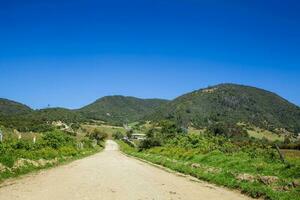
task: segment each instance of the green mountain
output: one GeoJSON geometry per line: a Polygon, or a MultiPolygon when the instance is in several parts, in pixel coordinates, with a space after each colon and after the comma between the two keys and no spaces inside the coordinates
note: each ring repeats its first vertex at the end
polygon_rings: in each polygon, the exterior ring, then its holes
{"type": "Polygon", "coordinates": [[[168,102],[167,100],[155,99],[141,99],[133,97],[117,96],[108,96],[99,99],[93,103],[78,110],[84,116],[91,119],[96,119],[105,121],[110,123],[119,124],[136,121],[142,119],[146,115],[153,112],[160,107],[168,102]]]}
{"type": "Polygon", "coordinates": [[[38,110],[33,110],[22,104],[8,100],[0,100],[0,125],[3,125],[7,127],[14,128],[24,131],[32,130],[37,131],[41,131],[49,129],[52,121],[57,121],[59,120],[68,123],[85,121],[91,119],[101,120],[109,123],[122,125],[124,123],[137,121],[144,117],[146,114],[154,112],[159,107],[167,102],[166,100],[154,99],[141,99],[132,97],[116,96],[107,96],[109,97],[104,97],[89,105],[77,110],[73,110],[62,108],[50,108],[38,110]]]}
{"type": "Polygon", "coordinates": [[[300,108],[277,95],[271,92],[254,87],[232,84],[222,84],[195,91],[184,95],[177,98],[172,101],[157,99],[141,99],[133,97],[117,96],[109,96],[98,99],[97,101],[80,109],[72,110],[61,108],[54,108],[38,110],[33,110],[26,105],[5,99],[0,99],[0,124],[8,127],[17,128],[21,130],[35,130],[48,129],[51,121],[78,122],[90,119],[101,120],[113,124],[119,124],[128,123],[141,120],[150,120],[171,119],[185,126],[190,125],[197,127],[206,127],[215,122],[233,123],[244,122],[259,127],[270,130],[278,128],[284,128],[292,132],[300,132],[300,108]]]}
{"type": "Polygon", "coordinates": [[[17,129],[21,131],[43,131],[52,129],[51,122],[60,120],[68,123],[75,122],[79,122],[83,120],[83,116],[79,113],[72,110],[61,108],[52,108],[37,110],[33,110],[29,107],[20,103],[6,99],[0,99],[0,125],[10,128],[17,129]]]}
{"type": "Polygon", "coordinates": [[[37,119],[45,121],[55,121],[59,120],[67,122],[79,121],[83,118],[80,113],[77,112],[73,110],[62,108],[49,108],[37,110],[34,110],[27,106],[23,104],[11,100],[5,99],[1,99],[0,97],[0,114],[4,119],[4,117],[8,118],[12,117],[17,118],[18,116],[20,117],[27,118],[31,120],[35,120],[37,119]]]}
{"type": "Polygon", "coordinates": [[[145,118],[154,120],[161,119],[172,119],[184,125],[192,125],[196,127],[205,127],[211,123],[220,121],[230,123],[245,122],[260,127],[268,129],[283,128],[295,132],[300,132],[300,108],[277,95],[271,92],[254,87],[232,84],[222,84],[195,91],[179,97],[160,108],[153,114],[145,118]]]}
{"type": "Polygon", "coordinates": [[[0,115],[9,115],[22,114],[31,112],[32,110],[31,108],[23,104],[13,101],[6,99],[0,98],[0,115]]]}
{"type": "Polygon", "coordinates": [[[31,113],[30,117],[34,118],[38,118],[44,121],[51,121],[49,122],[56,121],[61,121],[69,123],[74,122],[79,122],[85,119],[84,118],[80,113],[79,113],[73,110],[62,108],[48,108],[46,109],[37,110],[33,113],[31,113]]]}

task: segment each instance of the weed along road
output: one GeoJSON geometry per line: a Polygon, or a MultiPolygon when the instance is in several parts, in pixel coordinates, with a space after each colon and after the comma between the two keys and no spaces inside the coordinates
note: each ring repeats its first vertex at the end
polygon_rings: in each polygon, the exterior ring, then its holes
{"type": "Polygon", "coordinates": [[[42,171],[36,174],[32,174],[21,178],[7,181],[2,184],[0,190],[0,200],[102,200],[142,200],[146,199],[153,200],[167,200],[171,199],[194,200],[239,200],[250,199],[237,192],[214,186],[204,182],[199,182],[193,181],[186,177],[167,172],[154,166],[124,155],[118,150],[118,145],[113,141],[108,140],[104,151],[95,155],[58,167],[48,170],[42,171]]]}

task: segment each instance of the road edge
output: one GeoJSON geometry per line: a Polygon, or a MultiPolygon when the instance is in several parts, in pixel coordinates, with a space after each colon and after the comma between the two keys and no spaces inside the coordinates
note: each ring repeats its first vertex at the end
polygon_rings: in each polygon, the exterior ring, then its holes
{"type": "Polygon", "coordinates": [[[207,186],[214,188],[221,188],[231,192],[233,192],[237,194],[245,197],[249,199],[254,199],[261,200],[264,198],[252,198],[252,197],[242,193],[240,190],[230,188],[220,185],[219,185],[209,182],[199,179],[193,176],[189,175],[176,171],[164,166],[154,163],[144,159],[127,154],[120,149],[118,151],[125,156],[142,162],[150,165],[157,168],[169,173],[173,174],[179,177],[185,178],[190,181],[193,182],[195,182],[203,184],[207,184],[207,186]]]}

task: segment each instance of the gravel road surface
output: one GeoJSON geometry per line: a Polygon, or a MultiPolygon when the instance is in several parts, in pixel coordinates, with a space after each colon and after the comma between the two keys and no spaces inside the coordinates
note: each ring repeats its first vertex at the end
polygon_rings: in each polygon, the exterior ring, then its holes
{"type": "Polygon", "coordinates": [[[138,160],[123,155],[118,149],[118,145],[114,141],[108,140],[104,151],[89,157],[75,161],[69,164],[46,170],[40,172],[35,174],[31,174],[18,179],[8,180],[1,185],[0,192],[0,200],[148,200],[230,200],[244,200],[251,199],[237,192],[212,185],[205,182],[195,182],[186,177],[167,172],[163,170],[138,160]]]}

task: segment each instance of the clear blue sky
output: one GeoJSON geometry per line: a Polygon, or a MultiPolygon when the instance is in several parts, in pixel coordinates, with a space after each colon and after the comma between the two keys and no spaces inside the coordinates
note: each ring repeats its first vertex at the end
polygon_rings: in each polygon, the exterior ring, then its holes
{"type": "Polygon", "coordinates": [[[246,0],[242,1],[224,0],[184,0],[125,0],[68,0],[11,0],[9,1],[0,1],[0,96],[22,102],[35,108],[41,108],[49,105],[77,108],[87,104],[102,96],[117,94],[135,96],[145,98],[164,98],[171,99],[184,93],[210,85],[227,82],[237,83],[255,86],[273,91],[300,106],[300,2],[285,0],[246,0]]]}

